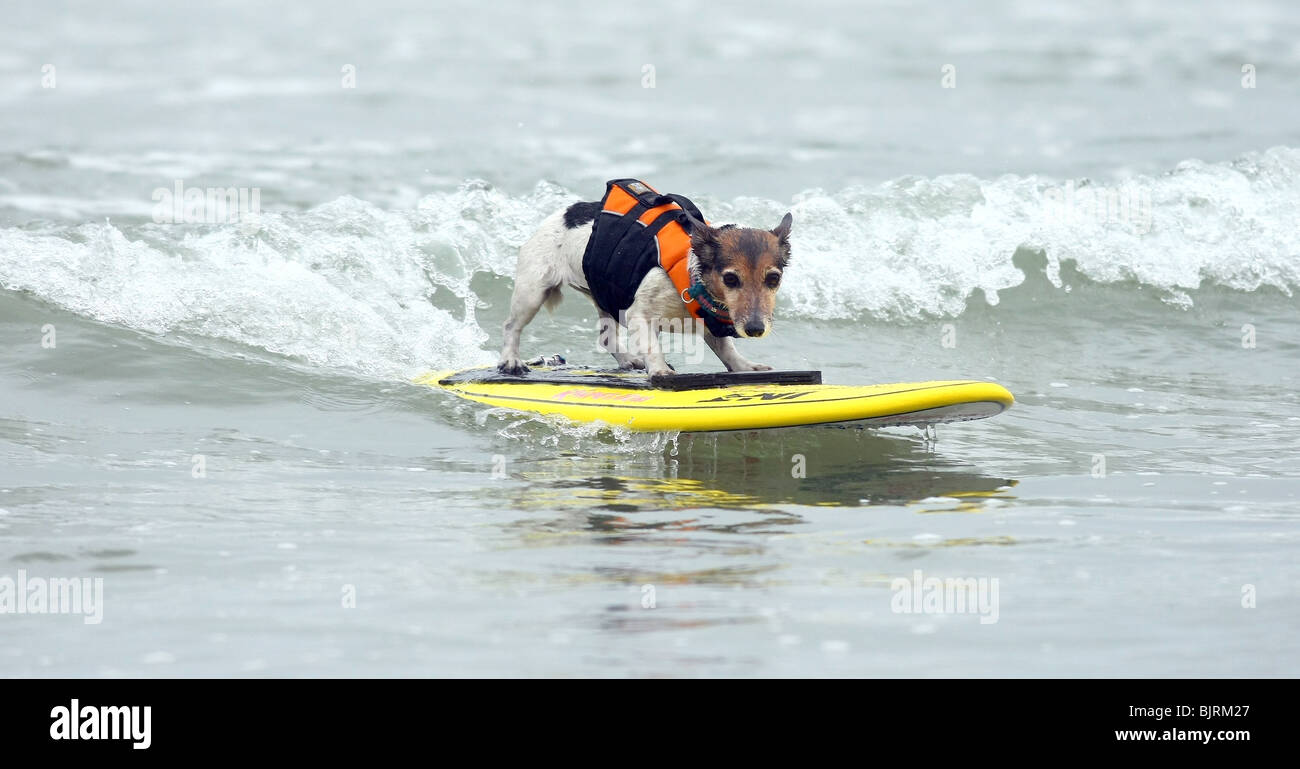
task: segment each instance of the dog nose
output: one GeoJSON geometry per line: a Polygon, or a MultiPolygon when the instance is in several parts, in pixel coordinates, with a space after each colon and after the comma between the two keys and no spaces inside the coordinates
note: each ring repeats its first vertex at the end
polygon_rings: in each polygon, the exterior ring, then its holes
{"type": "Polygon", "coordinates": [[[755,338],[762,337],[766,331],[766,326],[762,321],[754,320],[748,320],[744,326],[744,330],[747,337],[755,338]]]}

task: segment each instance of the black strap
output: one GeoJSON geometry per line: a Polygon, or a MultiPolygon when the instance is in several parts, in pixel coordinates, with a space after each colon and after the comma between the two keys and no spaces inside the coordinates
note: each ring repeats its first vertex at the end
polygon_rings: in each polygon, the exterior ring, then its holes
{"type": "MultiPolygon", "coordinates": [[[[666,196],[679,205],[697,221],[704,222],[704,216],[693,202],[684,196],[674,194],[670,194],[666,196]]],[[[689,225],[683,224],[689,235],[689,225]]]]}

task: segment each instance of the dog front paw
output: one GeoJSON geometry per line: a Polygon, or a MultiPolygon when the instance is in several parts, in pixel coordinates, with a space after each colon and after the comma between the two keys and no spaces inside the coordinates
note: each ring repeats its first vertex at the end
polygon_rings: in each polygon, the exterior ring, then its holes
{"type": "Polygon", "coordinates": [[[743,360],[737,362],[733,367],[729,367],[729,370],[734,372],[757,371],[768,371],[773,370],[771,366],[761,364],[757,364],[747,360],[743,360]]]}
{"type": "Polygon", "coordinates": [[[671,376],[675,374],[675,370],[669,366],[662,368],[647,369],[647,373],[649,377],[666,376],[671,376]]]}
{"type": "Polygon", "coordinates": [[[646,364],[644,358],[640,357],[626,359],[621,362],[619,368],[622,370],[646,370],[646,364]]]}
{"type": "Polygon", "coordinates": [[[518,376],[528,373],[530,369],[517,357],[504,358],[497,364],[497,370],[502,374],[518,376]]]}

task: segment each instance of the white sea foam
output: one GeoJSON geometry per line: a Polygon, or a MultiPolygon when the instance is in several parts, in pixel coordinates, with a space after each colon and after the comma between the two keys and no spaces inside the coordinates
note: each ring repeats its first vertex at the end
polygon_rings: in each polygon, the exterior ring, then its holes
{"type": "MultiPolygon", "coordinates": [[[[1000,291],[1019,285],[1025,276],[1011,261],[1020,246],[1045,253],[1049,280],[1060,287],[1060,266],[1067,259],[1087,278],[1104,283],[1132,281],[1164,291],[1171,301],[1190,303],[1187,292],[1209,283],[1249,292],[1268,285],[1290,295],[1300,279],[1300,150],[1276,148],[1227,163],[1184,162],[1166,175],[1126,179],[1123,190],[1149,200],[1148,227],[1076,202],[1074,216],[1058,216],[1046,192],[1060,186],[1055,180],[1007,175],[990,181],[964,175],[897,179],[873,188],[855,187],[833,194],[810,190],[795,199],[794,262],[782,293],[796,315],[852,319],[959,315],[976,291],[995,304],[1000,291]]],[[[768,201],[745,199],[709,212],[712,218],[754,224],[775,221],[784,206],[768,201]]],[[[1075,181],[1080,191],[1094,186],[1075,181]]]]}
{"type": "Polygon", "coordinates": [[[257,347],[320,365],[352,369],[379,376],[405,376],[431,366],[464,366],[491,360],[481,347],[486,339],[474,315],[478,301],[468,286],[475,273],[505,271],[508,247],[557,203],[558,191],[544,184],[528,199],[513,199],[474,183],[416,210],[392,214],[347,196],[304,213],[264,214],[254,222],[212,227],[180,227],[152,224],[124,229],[108,222],[38,233],[15,229],[0,230],[0,284],[9,289],[23,290],[88,317],[154,334],[197,334],[257,347]]]}

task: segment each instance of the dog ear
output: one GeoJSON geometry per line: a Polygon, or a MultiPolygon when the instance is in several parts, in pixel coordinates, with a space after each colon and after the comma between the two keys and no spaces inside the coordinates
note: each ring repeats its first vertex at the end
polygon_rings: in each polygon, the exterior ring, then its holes
{"type": "Polygon", "coordinates": [[[707,271],[715,267],[717,259],[718,238],[716,230],[703,222],[687,215],[688,225],[692,250],[701,269],[707,271]]]}
{"type": "Polygon", "coordinates": [[[788,263],[791,253],[789,238],[792,226],[792,217],[791,213],[787,212],[777,227],[770,232],[777,237],[779,242],[781,255],[780,264],[783,270],[788,263]]]}
{"type": "Polygon", "coordinates": [[[783,242],[787,241],[792,227],[792,214],[787,212],[777,227],[770,231],[776,236],[779,240],[783,242]]]}

